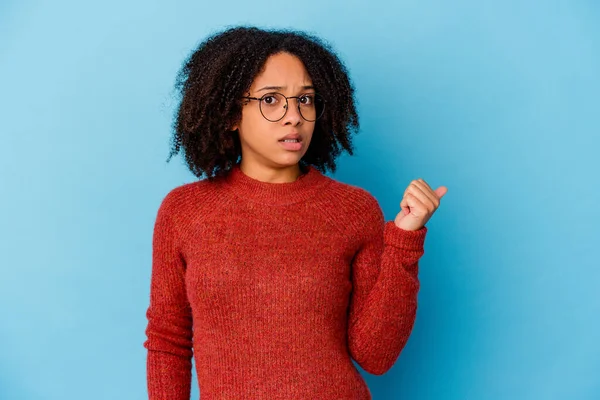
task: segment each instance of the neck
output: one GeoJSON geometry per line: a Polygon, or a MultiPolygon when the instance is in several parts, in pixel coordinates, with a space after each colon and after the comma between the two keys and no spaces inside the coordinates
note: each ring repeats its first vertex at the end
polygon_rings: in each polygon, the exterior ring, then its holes
{"type": "Polygon", "coordinates": [[[258,181],[269,183],[286,183],[295,182],[298,178],[298,177],[304,173],[301,169],[299,164],[278,168],[271,167],[255,163],[246,162],[242,159],[240,163],[240,170],[246,175],[258,181]]]}
{"type": "MultiPolygon", "coordinates": [[[[305,172],[297,176],[294,181],[292,174],[286,181],[279,182],[267,181],[270,177],[265,174],[257,179],[245,173],[241,168],[241,164],[236,164],[229,172],[226,177],[225,182],[229,190],[245,201],[251,201],[269,205],[283,205],[300,203],[306,201],[314,195],[326,185],[332,181],[311,165],[308,165],[305,172]]],[[[284,175],[269,175],[272,177],[279,178],[284,175]]],[[[299,174],[299,167],[295,174],[299,174]]]]}

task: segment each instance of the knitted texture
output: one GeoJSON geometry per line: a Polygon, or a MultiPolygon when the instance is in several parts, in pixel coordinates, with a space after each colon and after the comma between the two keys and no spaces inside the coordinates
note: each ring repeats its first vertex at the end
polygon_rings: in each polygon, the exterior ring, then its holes
{"type": "Polygon", "coordinates": [[[189,400],[193,356],[202,400],[221,399],[371,399],[371,393],[352,360],[369,373],[381,375],[392,367],[408,339],[415,321],[419,288],[418,261],[423,254],[426,226],[417,231],[403,231],[391,221],[386,222],[377,200],[366,190],[334,180],[312,167],[295,181],[286,183],[267,183],[249,177],[236,165],[228,175],[212,182],[201,180],[174,188],[163,199],[158,211],[153,233],[150,302],[146,315],[147,383],[150,400],[189,400]]]}

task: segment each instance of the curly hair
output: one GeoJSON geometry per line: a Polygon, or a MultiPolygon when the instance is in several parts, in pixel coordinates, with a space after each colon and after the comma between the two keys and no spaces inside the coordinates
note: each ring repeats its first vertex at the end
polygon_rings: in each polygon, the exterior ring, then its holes
{"type": "Polygon", "coordinates": [[[326,106],[323,116],[316,121],[311,142],[300,163],[302,167],[309,164],[322,172],[337,170],[335,161],[343,149],[353,156],[352,134],[358,132],[359,124],[354,97],[354,89],[345,65],[323,40],[306,33],[292,30],[267,30],[254,27],[237,26],[211,35],[198,46],[185,61],[177,75],[175,88],[181,100],[173,118],[171,149],[167,162],[183,148],[187,166],[195,176],[213,178],[224,175],[241,159],[241,145],[238,131],[232,131],[231,127],[241,119],[242,111],[241,97],[249,90],[255,77],[261,72],[269,56],[283,52],[297,56],[303,62],[317,92],[325,98],[326,106]]]}

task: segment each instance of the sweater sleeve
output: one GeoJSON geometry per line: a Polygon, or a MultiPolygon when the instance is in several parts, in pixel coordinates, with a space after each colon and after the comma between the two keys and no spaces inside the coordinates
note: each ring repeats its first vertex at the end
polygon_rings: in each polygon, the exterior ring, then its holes
{"type": "Polygon", "coordinates": [[[419,289],[418,270],[418,261],[424,253],[424,242],[427,230],[426,226],[416,231],[407,231],[397,227],[393,221],[385,222],[383,214],[375,197],[369,196],[364,214],[368,220],[363,224],[364,242],[352,260],[352,276],[353,290],[350,305],[348,333],[348,343],[351,356],[364,370],[372,374],[381,375],[388,371],[394,364],[408,340],[416,318],[417,298],[419,289]]]}
{"type": "Polygon", "coordinates": [[[172,213],[176,203],[171,196],[167,195],[159,208],[154,227],[152,243],[152,265],[150,295],[150,303],[146,313],[148,324],[145,332],[148,339],[143,344],[147,351],[147,387],[150,400],[189,400],[191,387],[192,327],[192,318],[191,309],[187,299],[185,283],[185,262],[178,245],[179,234],[173,223],[172,213]]]}

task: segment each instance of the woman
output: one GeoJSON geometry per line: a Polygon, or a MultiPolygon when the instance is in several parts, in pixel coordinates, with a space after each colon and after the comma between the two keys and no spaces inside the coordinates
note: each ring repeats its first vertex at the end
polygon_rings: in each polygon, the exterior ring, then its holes
{"type": "Polygon", "coordinates": [[[175,120],[172,156],[183,148],[187,165],[196,176],[208,178],[177,187],[168,193],[159,208],[154,229],[151,292],[146,335],[148,392],[151,399],[189,399],[193,355],[202,399],[371,399],[370,392],[352,360],[370,373],[381,375],[391,368],[410,335],[416,315],[418,289],[418,260],[422,255],[427,223],[447,189],[443,186],[434,191],[421,179],[410,183],[400,204],[402,210],[394,220],[386,222],[377,200],[366,190],[336,181],[322,173],[335,170],[335,160],[342,150],[352,153],[351,134],[359,128],[350,79],[339,58],[320,39],[298,32],[239,27],[217,33],[200,44],[185,63],[177,79],[182,98],[175,120]]]}

